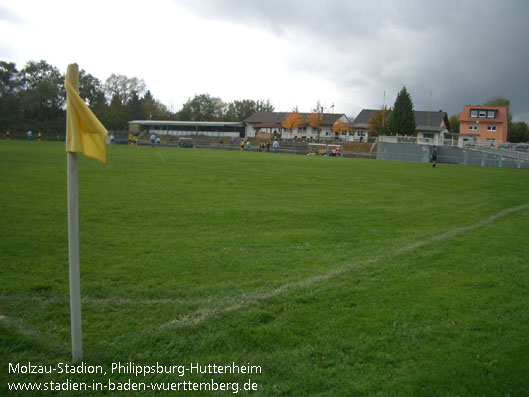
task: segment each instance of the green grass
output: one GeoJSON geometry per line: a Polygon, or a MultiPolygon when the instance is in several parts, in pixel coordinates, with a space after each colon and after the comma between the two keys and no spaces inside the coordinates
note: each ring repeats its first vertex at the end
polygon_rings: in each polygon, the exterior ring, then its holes
{"type": "MultiPolygon", "coordinates": [[[[518,170],[423,164],[191,149],[109,146],[106,166],[79,156],[81,278],[84,362],[108,368],[117,361],[141,364],[249,364],[262,366],[262,374],[194,375],[109,376],[69,375],[72,381],[128,381],[148,382],[217,381],[245,383],[249,378],[259,386],[254,395],[529,395],[529,206],[505,214],[501,211],[529,204],[529,172],[518,170]]],[[[62,143],[0,141],[1,218],[0,225],[0,395],[9,394],[7,382],[66,380],[66,375],[8,374],[8,363],[54,364],[71,360],[70,342],[65,152],[62,143]]]]}

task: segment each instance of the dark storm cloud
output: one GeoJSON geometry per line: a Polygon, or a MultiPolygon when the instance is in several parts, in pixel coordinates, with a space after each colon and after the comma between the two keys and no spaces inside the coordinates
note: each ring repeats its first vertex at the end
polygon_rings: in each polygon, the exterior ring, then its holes
{"type": "Polygon", "coordinates": [[[283,1],[201,0],[200,2],[181,0],[177,2],[207,18],[223,20],[267,30],[303,48],[306,56],[285,61],[297,70],[323,75],[354,98],[349,105],[356,114],[361,108],[381,105],[383,92],[387,92],[387,103],[391,106],[398,91],[405,85],[411,93],[416,109],[427,109],[431,97],[432,109],[443,109],[451,114],[458,113],[464,104],[481,104],[491,97],[501,95],[511,101],[511,110],[517,119],[529,120],[529,3],[524,0],[490,1],[360,1],[283,1]]]}

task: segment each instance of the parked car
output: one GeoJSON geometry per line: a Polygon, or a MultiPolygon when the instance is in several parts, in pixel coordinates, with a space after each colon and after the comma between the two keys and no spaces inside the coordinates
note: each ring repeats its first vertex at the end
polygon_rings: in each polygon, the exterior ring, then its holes
{"type": "Polygon", "coordinates": [[[529,152],[529,143],[519,143],[515,146],[514,150],[519,151],[525,152],[529,152]]]}

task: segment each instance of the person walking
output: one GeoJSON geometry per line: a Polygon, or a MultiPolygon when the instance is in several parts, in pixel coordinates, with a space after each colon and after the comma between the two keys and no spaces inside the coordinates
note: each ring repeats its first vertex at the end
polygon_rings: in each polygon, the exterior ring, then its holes
{"type": "Polygon", "coordinates": [[[273,147],[273,152],[276,153],[277,153],[277,152],[279,145],[278,141],[276,140],[274,140],[273,147]]]}
{"type": "Polygon", "coordinates": [[[431,157],[432,167],[434,168],[436,167],[437,153],[437,149],[435,146],[432,151],[431,157]]]}

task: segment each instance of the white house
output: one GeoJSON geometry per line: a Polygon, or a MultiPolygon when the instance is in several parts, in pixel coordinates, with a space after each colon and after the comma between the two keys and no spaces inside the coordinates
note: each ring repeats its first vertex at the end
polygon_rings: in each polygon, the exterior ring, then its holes
{"type": "Polygon", "coordinates": [[[309,125],[308,116],[312,113],[300,113],[303,124],[302,126],[292,131],[283,127],[282,123],[286,120],[289,113],[285,112],[258,112],[244,120],[246,128],[245,133],[246,137],[254,137],[260,134],[267,134],[285,139],[306,139],[310,140],[325,139],[331,139],[335,138],[333,127],[336,122],[340,121],[347,125],[350,120],[343,114],[322,113],[322,120],[319,131],[309,125]]]}
{"type": "MultiPolygon", "coordinates": [[[[436,145],[441,145],[450,127],[447,113],[440,111],[414,111],[416,126],[415,134],[417,138],[417,143],[436,145]]],[[[374,109],[363,109],[355,119],[352,124],[352,131],[356,134],[363,134],[367,136],[369,129],[369,119],[378,111],[374,109]]],[[[390,110],[387,114],[388,120],[391,114],[390,110]]]]}

